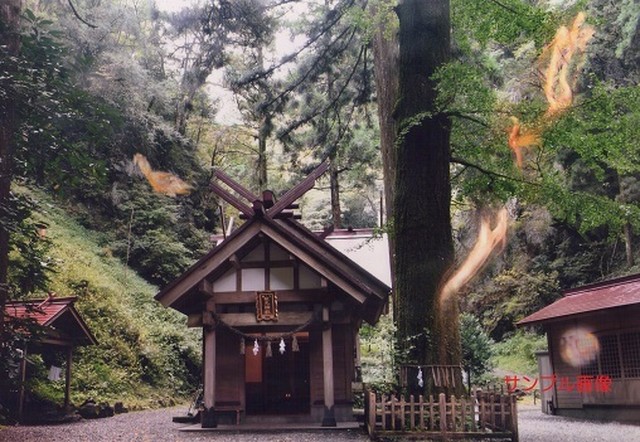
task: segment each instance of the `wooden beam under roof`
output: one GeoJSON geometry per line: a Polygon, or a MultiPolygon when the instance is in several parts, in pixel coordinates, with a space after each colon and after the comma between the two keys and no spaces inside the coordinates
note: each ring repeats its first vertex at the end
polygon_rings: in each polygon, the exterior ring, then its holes
{"type": "Polygon", "coordinates": [[[175,280],[162,290],[155,297],[163,306],[167,307],[172,305],[182,295],[193,289],[200,281],[208,276],[217,268],[224,263],[241,247],[252,239],[260,230],[259,224],[246,223],[224,242],[215,248],[189,269],[179,278],[175,280]],[[230,240],[238,238],[236,242],[230,240]],[[233,243],[233,247],[229,246],[233,243]]]}
{"type": "MultiPolygon", "coordinates": [[[[297,302],[300,303],[311,303],[321,301],[331,302],[335,296],[326,289],[285,290],[273,290],[277,293],[279,303],[297,302]]],[[[233,292],[223,292],[214,294],[211,298],[209,305],[216,304],[220,305],[225,304],[254,304],[256,300],[256,291],[235,291],[233,292]]]]}
{"type": "Polygon", "coordinates": [[[290,238],[266,224],[261,224],[260,228],[277,242],[284,248],[289,250],[307,265],[314,269],[318,273],[322,276],[327,278],[351,296],[358,302],[362,304],[366,301],[366,295],[359,290],[356,285],[352,285],[341,275],[336,272],[323,262],[322,258],[327,258],[326,254],[319,252],[322,257],[320,260],[296,245],[295,238],[290,238]]]}
{"type": "Polygon", "coordinates": [[[314,312],[310,311],[306,312],[279,312],[277,321],[257,321],[255,313],[222,313],[217,315],[223,322],[229,326],[234,327],[261,326],[295,326],[303,324],[310,321],[314,316],[314,312]]]}

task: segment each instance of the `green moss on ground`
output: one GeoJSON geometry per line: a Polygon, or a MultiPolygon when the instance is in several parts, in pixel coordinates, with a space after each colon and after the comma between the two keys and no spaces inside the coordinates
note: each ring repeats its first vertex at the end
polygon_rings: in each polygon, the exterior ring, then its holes
{"type": "MultiPolygon", "coordinates": [[[[76,307],[98,341],[98,345],[79,348],[75,353],[72,382],[72,402],[78,404],[89,398],[100,401],[122,401],[131,408],[171,405],[175,399],[190,393],[197,385],[200,369],[200,335],[194,330],[187,329],[184,316],[163,307],[152,298],[159,290],[111,255],[106,236],[86,229],[73,220],[55,201],[40,191],[24,188],[20,190],[39,202],[39,211],[32,216],[48,224],[47,237],[52,242],[49,253],[54,266],[49,287],[60,297],[77,295],[76,307]]],[[[63,396],[63,381],[51,382],[41,376],[33,382],[35,392],[59,403],[63,396]]],[[[41,361],[41,371],[52,361],[41,361]]]]}

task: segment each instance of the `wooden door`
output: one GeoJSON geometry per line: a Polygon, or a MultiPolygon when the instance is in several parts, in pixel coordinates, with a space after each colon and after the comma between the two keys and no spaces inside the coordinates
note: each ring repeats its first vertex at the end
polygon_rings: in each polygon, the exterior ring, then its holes
{"type": "Polygon", "coordinates": [[[266,357],[265,344],[261,346],[261,352],[257,355],[253,355],[251,349],[247,348],[245,359],[246,363],[245,373],[246,385],[246,414],[276,414],[280,415],[293,414],[306,414],[310,413],[309,362],[309,346],[308,339],[298,338],[299,351],[293,352],[288,341],[286,350],[282,355],[278,350],[278,342],[272,342],[272,357],[266,357]]]}

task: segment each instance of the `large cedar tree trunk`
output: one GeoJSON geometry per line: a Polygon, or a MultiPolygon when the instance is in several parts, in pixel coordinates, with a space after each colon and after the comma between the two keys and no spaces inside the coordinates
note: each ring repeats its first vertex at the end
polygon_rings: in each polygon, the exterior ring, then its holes
{"type": "MultiPolygon", "coordinates": [[[[378,117],[380,129],[380,145],[383,169],[385,208],[385,217],[387,222],[393,218],[395,176],[396,167],[395,142],[397,130],[396,122],[393,117],[394,108],[398,98],[398,39],[394,28],[395,24],[383,23],[378,26],[373,36],[374,66],[374,71],[378,109],[378,117]]],[[[388,235],[389,243],[392,283],[395,287],[394,239],[392,235],[388,235]]],[[[397,302],[393,291],[393,306],[397,302]]]]}
{"type": "Polygon", "coordinates": [[[10,190],[12,175],[12,166],[16,125],[16,116],[14,89],[13,83],[15,72],[14,63],[11,59],[19,54],[20,48],[20,16],[22,5],[22,0],[3,0],[0,4],[0,56],[5,60],[0,66],[1,71],[0,89],[6,93],[0,95],[0,222],[0,338],[4,333],[4,308],[9,295],[7,282],[8,274],[9,235],[6,219],[8,215],[6,210],[10,203],[10,190]]]}
{"type": "Polygon", "coordinates": [[[400,58],[399,99],[395,114],[398,126],[394,214],[397,300],[396,315],[398,343],[408,363],[443,365],[459,365],[461,360],[457,304],[456,300],[441,306],[438,300],[438,291],[453,264],[454,254],[450,215],[450,121],[445,114],[435,112],[435,84],[431,79],[432,74],[450,58],[450,9],[448,0],[401,0],[398,6],[400,58]]]}

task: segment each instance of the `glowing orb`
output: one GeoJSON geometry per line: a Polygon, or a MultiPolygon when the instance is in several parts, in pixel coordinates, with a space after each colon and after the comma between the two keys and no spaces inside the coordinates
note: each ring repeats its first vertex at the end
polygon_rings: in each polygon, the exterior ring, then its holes
{"type": "Polygon", "coordinates": [[[600,351],[600,345],[597,337],[588,329],[581,327],[566,330],[560,337],[560,355],[562,360],[573,367],[582,367],[595,361],[600,351]]]}

